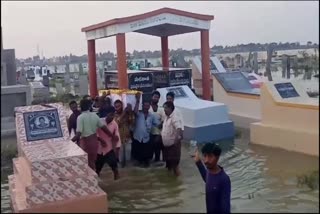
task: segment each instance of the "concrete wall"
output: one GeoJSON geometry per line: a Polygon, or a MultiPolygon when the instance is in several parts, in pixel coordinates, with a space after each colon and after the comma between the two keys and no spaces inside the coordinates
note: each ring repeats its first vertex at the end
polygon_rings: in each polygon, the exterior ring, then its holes
{"type": "Polygon", "coordinates": [[[2,53],[2,60],[6,65],[7,81],[7,85],[15,85],[16,83],[16,73],[15,50],[13,49],[4,49],[2,53]]]}
{"type": "Polygon", "coordinates": [[[214,101],[226,104],[228,106],[229,112],[231,119],[235,122],[235,126],[245,128],[250,128],[250,123],[259,121],[261,117],[261,104],[259,96],[251,95],[247,95],[232,93],[227,93],[221,85],[213,75],[213,93],[214,101]]]}

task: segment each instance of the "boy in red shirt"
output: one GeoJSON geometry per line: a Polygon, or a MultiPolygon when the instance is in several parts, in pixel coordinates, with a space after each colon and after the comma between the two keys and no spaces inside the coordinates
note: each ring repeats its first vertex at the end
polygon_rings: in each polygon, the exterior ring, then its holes
{"type": "Polygon", "coordinates": [[[96,164],[96,172],[100,177],[100,173],[105,163],[107,163],[111,168],[113,172],[114,176],[114,180],[117,180],[119,177],[118,167],[117,162],[117,158],[116,154],[114,150],[114,145],[118,145],[119,144],[121,145],[120,139],[119,130],[118,126],[114,119],[114,110],[109,112],[105,118],[100,118],[110,131],[112,133],[116,136],[113,142],[112,138],[107,135],[100,129],[97,130],[98,139],[100,142],[98,149],[97,159],[96,164]]]}

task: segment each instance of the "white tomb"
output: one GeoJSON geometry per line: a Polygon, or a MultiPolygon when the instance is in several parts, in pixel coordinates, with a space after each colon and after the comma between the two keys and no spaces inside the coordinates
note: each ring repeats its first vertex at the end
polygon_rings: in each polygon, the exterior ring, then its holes
{"type": "Polygon", "coordinates": [[[163,105],[166,100],[166,94],[171,91],[175,93],[175,98],[174,103],[176,108],[180,111],[183,118],[184,124],[184,139],[189,140],[195,140],[199,142],[217,141],[219,140],[232,139],[234,136],[234,124],[229,118],[227,106],[225,104],[221,103],[203,100],[198,98],[191,90],[188,86],[184,85],[184,86],[171,87],[163,88],[158,88],[157,91],[159,91],[161,95],[159,102],[159,105],[163,105]]]}

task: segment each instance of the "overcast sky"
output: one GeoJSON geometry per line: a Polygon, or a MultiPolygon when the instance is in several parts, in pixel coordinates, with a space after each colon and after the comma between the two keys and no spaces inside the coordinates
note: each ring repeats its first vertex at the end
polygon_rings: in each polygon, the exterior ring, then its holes
{"type": "MultiPolygon", "coordinates": [[[[215,16],[210,28],[210,46],[217,45],[233,45],[254,42],[264,43],[269,42],[296,42],[305,43],[309,41],[319,43],[319,1],[305,1],[261,2],[257,1],[245,2],[209,1],[205,2],[195,1],[161,1],[143,1],[139,2],[133,1],[128,2],[122,1],[101,1],[97,2],[91,1],[86,2],[68,1],[53,1],[17,2],[1,1],[1,24],[3,32],[3,42],[4,48],[15,48],[17,58],[26,58],[37,54],[37,44],[45,57],[59,56],[69,54],[81,55],[87,53],[87,44],[85,38],[85,34],[80,31],[82,27],[116,18],[139,14],[166,7],[215,16]]],[[[160,38],[141,34],[131,33],[126,35],[127,51],[140,50],[160,50],[160,38]]],[[[169,37],[169,49],[175,49],[180,48],[191,49],[200,47],[200,33],[192,33],[169,37]]],[[[99,39],[96,43],[96,52],[110,51],[115,52],[116,48],[115,37],[99,39]]]]}

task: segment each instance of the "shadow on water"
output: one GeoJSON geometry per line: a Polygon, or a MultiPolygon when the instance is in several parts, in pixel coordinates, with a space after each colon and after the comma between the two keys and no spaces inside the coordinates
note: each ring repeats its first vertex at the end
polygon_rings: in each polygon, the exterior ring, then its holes
{"type": "MultiPolygon", "coordinates": [[[[220,160],[220,164],[230,176],[232,184],[232,212],[319,212],[319,179],[315,179],[314,175],[319,178],[319,162],[319,158],[256,145],[248,144],[249,134],[247,131],[243,131],[240,138],[232,142],[220,142],[223,152],[220,160]],[[316,188],[310,189],[310,185],[302,183],[303,178],[309,182],[315,182],[312,186],[316,188]]],[[[102,173],[102,179],[101,186],[108,194],[110,212],[205,212],[205,199],[204,184],[193,162],[188,153],[187,145],[184,145],[182,151],[181,168],[183,175],[177,179],[167,173],[165,169],[157,167],[152,167],[148,169],[143,169],[129,166],[120,170],[121,175],[121,179],[113,182],[112,173],[107,165],[102,173]]],[[[1,188],[1,212],[10,212],[7,181],[2,179],[1,188]]],[[[2,172],[8,173],[8,169],[2,172]]],[[[7,174],[1,177],[6,178],[7,174]]],[[[2,170],[6,167],[2,165],[2,170]]]]}

